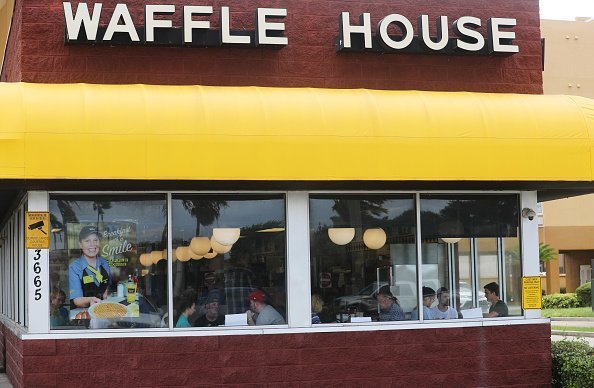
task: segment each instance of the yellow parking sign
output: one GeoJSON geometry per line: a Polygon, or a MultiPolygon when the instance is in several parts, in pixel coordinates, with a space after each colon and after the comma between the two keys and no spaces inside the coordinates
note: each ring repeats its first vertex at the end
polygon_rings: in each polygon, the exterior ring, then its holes
{"type": "Polygon", "coordinates": [[[527,277],[522,277],[522,309],[541,309],[542,306],[541,280],[540,276],[531,276],[527,277]]]}
{"type": "Polygon", "coordinates": [[[49,226],[50,217],[49,212],[26,212],[25,235],[26,245],[26,249],[49,249],[50,245],[49,226]]]}

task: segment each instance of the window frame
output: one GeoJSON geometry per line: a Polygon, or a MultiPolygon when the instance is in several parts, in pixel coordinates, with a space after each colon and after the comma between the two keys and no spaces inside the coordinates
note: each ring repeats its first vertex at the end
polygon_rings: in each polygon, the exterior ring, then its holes
{"type": "MultiPolygon", "coordinates": [[[[34,338],[51,338],[128,337],[190,335],[235,335],[249,332],[266,333],[347,331],[354,330],[381,330],[438,327],[460,327],[483,326],[515,323],[541,323],[537,321],[526,321],[540,318],[540,310],[524,310],[522,315],[514,317],[448,321],[440,322],[419,320],[400,323],[382,322],[344,324],[338,323],[312,326],[310,313],[311,309],[310,258],[309,233],[309,196],[314,194],[337,195],[348,194],[369,195],[388,194],[410,194],[415,197],[417,218],[417,266],[422,264],[420,209],[420,196],[424,194],[483,194],[487,195],[508,194],[517,194],[519,198],[518,208],[536,207],[536,192],[515,190],[494,191],[450,190],[405,190],[401,191],[389,190],[314,190],[300,191],[284,190],[206,191],[185,190],[173,191],[160,190],[156,191],[43,191],[47,199],[46,207],[49,212],[49,200],[52,195],[141,195],[162,194],[166,196],[168,212],[167,217],[168,240],[167,245],[169,257],[172,253],[172,234],[171,206],[172,196],[178,194],[281,194],[285,196],[286,232],[286,247],[287,325],[259,327],[199,328],[184,330],[173,330],[173,322],[169,322],[169,327],[155,328],[107,330],[103,329],[68,330],[50,330],[49,325],[49,313],[42,317],[35,312],[27,310],[25,315],[30,319],[41,319],[47,322],[47,332],[31,336],[34,338]],[[308,298],[303,298],[306,289],[308,298]]],[[[532,276],[539,273],[538,261],[531,263],[526,258],[538,251],[538,225],[527,233],[527,219],[520,219],[520,244],[521,248],[522,276],[532,276]],[[535,247],[528,246],[536,241],[535,247]]],[[[171,315],[173,307],[173,296],[172,261],[168,260],[168,308],[171,315]]],[[[422,272],[417,268],[419,306],[422,300],[422,272]]]]}

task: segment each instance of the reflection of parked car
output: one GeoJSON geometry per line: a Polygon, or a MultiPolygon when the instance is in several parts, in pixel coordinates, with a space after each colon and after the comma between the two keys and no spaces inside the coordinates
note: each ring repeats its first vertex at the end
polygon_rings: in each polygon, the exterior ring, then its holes
{"type": "MultiPolygon", "coordinates": [[[[383,286],[388,285],[388,282],[372,282],[357,293],[357,295],[343,296],[335,299],[335,307],[341,311],[345,311],[353,307],[362,312],[377,312],[377,303],[373,296],[378,289],[383,286]]],[[[398,300],[399,304],[405,312],[410,312],[417,304],[415,288],[416,284],[413,282],[398,282],[397,284],[390,286],[391,291],[398,300]]]]}
{"type": "MultiPolygon", "coordinates": [[[[379,288],[388,284],[387,282],[372,282],[362,289],[355,295],[350,295],[339,297],[334,300],[334,304],[335,308],[341,311],[346,311],[350,308],[355,308],[361,312],[377,312],[377,301],[372,297],[379,288]]],[[[416,283],[412,282],[396,282],[398,283],[390,287],[392,293],[396,296],[403,311],[409,312],[417,306],[416,287],[416,283]]],[[[473,308],[472,295],[472,289],[468,283],[460,282],[460,309],[463,310],[473,308]]],[[[488,310],[488,303],[486,298],[482,292],[479,293],[478,306],[484,311],[488,310]]]]}
{"type": "MultiPolygon", "coordinates": [[[[472,290],[469,284],[464,282],[460,282],[460,310],[463,310],[473,308],[472,294],[472,290]]],[[[478,306],[484,311],[488,310],[488,302],[483,292],[480,292],[478,300],[478,306]]]]}
{"type": "Polygon", "coordinates": [[[341,311],[345,311],[349,308],[355,308],[361,312],[370,312],[377,311],[377,302],[373,296],[381,286],[387,285],[387,282],[380,282],[378,286],[378,282],[373,282],[360,290],[356,295],[344,296],[336,298],[334,302],[335,307],[341,311]]]}

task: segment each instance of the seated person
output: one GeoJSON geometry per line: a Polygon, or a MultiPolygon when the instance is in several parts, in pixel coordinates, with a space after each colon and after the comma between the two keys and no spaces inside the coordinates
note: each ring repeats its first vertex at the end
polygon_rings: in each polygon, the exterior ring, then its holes
{"type": "MultiPolygon", "coordinates": [[[[429,320],[434,319],[431,309],[431,306],[435,300],[435,292],[432,288],[423,286],[422,288],[423,298],[423,320],[429,320]]],[[[410,315],[412,320],[419,320],[418,308],[415,307],[410,315]]]]}
{"type": "Polygon", "coordinates": [[[311,298],[312,320],[312,324],[318,324],[322,323],[320,318],[318,314],[322,311],[323,307],[323,302],[320,296],[316,294],[313,294],[311,298]]]}
{"type": "Polygon", "coordinates": [[[219,298],[220,294],[218,290],[214,289],[208,292],[205,307],[205,315],[199,318],[194,322],[194,326],[199,327],[209,327],[220,326],[224,325],[224,316],[219,314],[219,298]]]}
{"type": "Polygon", "coordinates": [[[503,301],[499,299],[499,286],[496,282],[492,282],[484,286],[485,297],[489,301],[491,305],[488,313],[484,313],[483,317],[487,318],[496,317],[508,317],[508,307],[503,301]]]}
{"type": "Polygon", "coordinates": [[[247,321],[249,325],[274,325],[285,324],[285,320],[269,303],[268,297],[262,290],[255,290],[249,294],[248,299],[250,303],[250,310],[247,311],[247,321]]]}
{"type": "Polygon", "coordinates": [[[403,311],[399,304],[397,298],[392,294],[388,285],[381,287],[375,294],[374,296],[377,301],[380,308],[379,321],[391,321],[404,320],[405,316],[403,311]]]}
{"type": "Polygon", "coordinates": [[[61,326],[68,325],[69,319],[69,313],[67,309],[63,305],[66,299],[66,295],[64,291],[53,286],[50,296],[50,321],[51,327],[61,326]]]}
{"type": "Polygon", "coordinates": [[[432,319],[458,319],[458,312],[453,308],[449,305],[450,299],[448,288],[442,287],[438,289],[437,294],[438,305],[431,308],[432,319]]]}
{"type": "Polygon", "coordinates": [[[187,327],[191,327],[189,322],[188,317],[195,313],[196,309],[196,305],[197,293],[193,289],[189,289],[184,291],[180,297],[177,311],[181,313],[180,314],[176,322],[175,327],[180,328],[187,327]]]}

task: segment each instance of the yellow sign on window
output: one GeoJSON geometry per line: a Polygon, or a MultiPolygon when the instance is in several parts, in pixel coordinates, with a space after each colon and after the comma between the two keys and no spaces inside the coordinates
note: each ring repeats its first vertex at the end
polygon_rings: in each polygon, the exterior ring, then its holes
{"type": "Polygon", "coordinates": [[[49,212],[26,212],[25,234],[26,244],[26,249],[49,249],[50,243],[49,229],[50,217],[49,212]]]}
{"type": "Polygon", "coordinates": [[[542,307],[541,280],[540,276],[532,276],[528,277],[522,277],[522,309],[541,309],[542,307]]]}

